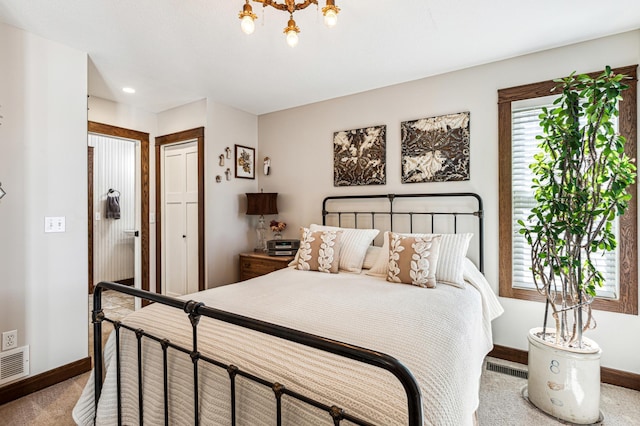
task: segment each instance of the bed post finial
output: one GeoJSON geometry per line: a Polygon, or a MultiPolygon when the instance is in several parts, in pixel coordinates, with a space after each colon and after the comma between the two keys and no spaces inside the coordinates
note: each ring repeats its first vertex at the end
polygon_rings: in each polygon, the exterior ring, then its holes
{"type": "Polygon", "coordinates": [[[330,415],[332,416],[334,423],[334,425],[339,425],[342,420],[344,420],[344,410],[334,405],[330,407],[330,415]]]}

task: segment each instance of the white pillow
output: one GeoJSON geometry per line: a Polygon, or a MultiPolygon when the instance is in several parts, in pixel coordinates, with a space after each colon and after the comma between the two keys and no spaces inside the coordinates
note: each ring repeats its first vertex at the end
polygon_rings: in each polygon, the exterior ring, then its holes
{"type": "MultiPolygon", "coordinates": [[[[460,287],[464,287],[463,264],[473,234],[469,233],[464,234],[400,234],[409,236],[424,237],[430,235],[443,235],[440,244],[438,262],[436,273],[436,281],[460,287]]],[[[389,248],[389,231],[384,233],[384,240],[382,248],[383,252],[367,273],[369,275],[387,277],[389,260],[388,256],[389,248]]]]}
{"type": "Polygon", "coordinates": [[[453,285],[459,287],[464,287],[464,270],[463,266],[471,239],[474,235],[468,232],[464,234],[442,234],[436,277],[437,281],[453,285]]]}
{"type": "Polygon", "coordinates": [[[340,260],[339,269],[344,271],[360,273],[362,269],[366,253],[373,240],[378,234],[380,230],[374,229],[364,229],[344,228],[311,224],[309,228],[311,231],[332,230],[343,230],[341,241],[340,260]]]}
{"type": "Polygon", "coordinates": [[[362,269],[369,269],[373,267],[382,252],[382,247],[370,245],[367,249],[367,251],[363,262],[362,269]]]}
{"type": "Polygon", "coordinates": [[[389,231],[386,231],[383,236],[383,244],[381,248],[381,252],[373,266],[366,273],[366,274],[374,276],[386,277],[388,272],[389,254],[389,231]]]}

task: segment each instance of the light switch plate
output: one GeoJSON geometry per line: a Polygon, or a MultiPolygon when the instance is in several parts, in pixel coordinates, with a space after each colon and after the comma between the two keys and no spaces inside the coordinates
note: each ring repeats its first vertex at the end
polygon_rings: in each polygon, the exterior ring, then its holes
{"type": "Polygon", "coordinates": [[[61,233],[66,231],[65,217],[45,217],[45,230],[44,228],[45,233],[61,233]]]}

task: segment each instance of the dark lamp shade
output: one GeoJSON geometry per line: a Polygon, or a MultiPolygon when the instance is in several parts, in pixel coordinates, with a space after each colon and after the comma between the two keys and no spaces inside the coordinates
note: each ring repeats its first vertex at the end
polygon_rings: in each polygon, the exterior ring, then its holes
{"type": "Polygon", "coordinates": [[[272,215],[278,213],[277,206],[277,193],[246,193],[247,199],[247,215],[272,215]]]}

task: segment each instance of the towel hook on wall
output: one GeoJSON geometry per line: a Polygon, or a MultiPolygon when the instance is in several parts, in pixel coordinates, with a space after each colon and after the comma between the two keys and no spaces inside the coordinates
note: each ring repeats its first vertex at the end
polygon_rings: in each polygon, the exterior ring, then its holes
{"type": "Polygon", "coordinates": [[[115,196],[120,196],[120,192],[117,190],[115,190],[111,188],[108,191],[108,195],[114,194],[115,192],[115,196]]]}

